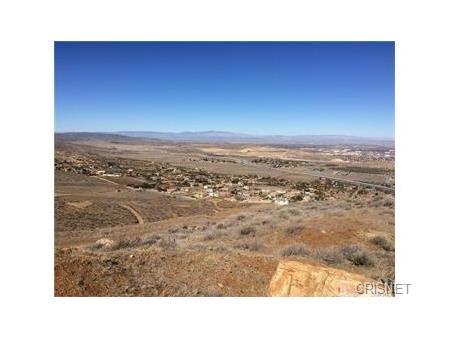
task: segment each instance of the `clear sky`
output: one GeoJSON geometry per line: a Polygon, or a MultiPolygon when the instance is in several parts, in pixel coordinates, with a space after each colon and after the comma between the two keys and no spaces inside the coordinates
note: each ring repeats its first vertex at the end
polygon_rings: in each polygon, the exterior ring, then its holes
{"type": "Polygon", "coordinates": [[[378,137],[394,137],[394,42],[388,42],[131,42],[55,42],[55,107],[56,131],[196,131],[215,130],[261,134],[281,134],[288,135],[335,134],[378,137]]]}

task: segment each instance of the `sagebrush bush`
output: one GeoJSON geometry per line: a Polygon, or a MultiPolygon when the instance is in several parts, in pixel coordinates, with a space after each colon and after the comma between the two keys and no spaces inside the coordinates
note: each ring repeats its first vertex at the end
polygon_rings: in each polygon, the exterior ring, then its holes
{"type": "Polygon", "coordinates": [[[211,231],[203,237],[203,240],[208,241],[210,241],[220,237],[224,234],[223,233],[219,231],[211,231]]]}
{"type": "Polygon", "coordinates": [[[373,237],[371,240],[372,243],[382,248],[387,251],[394,251],[394,247],[392,243],[389,241],[383,236],[378,235],[378,236],[373,237]]]}
{"type": "Polygon", "coordinates": [[[299,209],[291,208],[289,209],[288,210],[288,211],[291,215],[296,216],[297,216],[301,215],[301,211],[299,209]]]}
{"type": "Polygon", "coordinates": [[[344,257],[342,253],[338,248],[334,247],[331,247],[327,248],[320,248],[315,251],[315,256],[320,259],[327,263],[332,264],[339,264],[343,262],[344,261],[344,257]]]}
{"type": "Polygon", "coordinates": [[[271,220],[267,219],[265,219],[260,223],[263,225],[267,225],[271,223],[271,220]]]}
{"type": "Polygon", "coordinates": [[[344,257],[355,265],[367,266],[371,266],[374,265],[374,261],[368,252],[356,245],[352,245],[350,246],[346,246],[342,248],[342,253],[344,257]]]}
{"type": "Polygon", "coordinates": [[[240,232],[241,235],[253,235],[257,232],[256,231],[253,227],[245,227],[241,229],[240,232]]]}
{"type": "Polygon", "coordinates": [[[311,249],[307,246],[303,244],[294,244],[296,245],[291,245],[286,247],[282,249],[280,253],[282,257],[297,256],[301,256],[305,257],[311,255],[311,249]]]}
{"type": "Polygon", "coordinates": [[[303,226],[295,225],[291,225],[293,226],[288,226],[285,231],[288,235],[297,235],[301,233],[304,229],[304,227],[303,226]]]}
{"type": "Polygon", "coordinates": [[[163,238],[158,244],[161,248],[166,249],[172,249],[176,248],[177,245],[176,240],[175,238],[163,238]]]}
{"type": "Polygon", "coordinates": [[[152,236],[144,237],[142,240],[142,245],[153,245],[157,243],[157,241],[161,239],[162,238],[158,235],[150,235],[152,236]]]}
{"type": "Polygon", "coordinates": [[[241,243],[234,246],[235,249],[253,251],[260,251],[263,247],[263,245],[257,242],[251,242],[249,243],[241,243]]]}
{"type": "Polygon", "coordinates": [[[122,239],[119,241],[117,243],[114,249],[118,250],[123,249],[130,248],[138,246],[142,244],[141,240],[138,238],[134,238],[130,239],[122,239]]]}

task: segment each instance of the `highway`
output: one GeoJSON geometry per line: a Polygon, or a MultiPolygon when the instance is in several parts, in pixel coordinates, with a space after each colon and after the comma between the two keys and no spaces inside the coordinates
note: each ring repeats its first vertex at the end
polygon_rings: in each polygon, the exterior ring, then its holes
{"type": "MultiPolygon", "coordinates": [[[[280,168],[276,168],[268,167],[275,171],[276,171],[291,175],[298,175],[300,176],[305,175],[320,178],[324,178],[344,183],[362,186],[373,188],[385,191],[391,192],[395,192],[395,188],[388,187],[376,184],[358,181],[341,178],[338,178],[321,174],[317,174],[305,172],[294,172],[280,168]]],[[[251,166],[257,168],[261,168],[263,167],[267,168],[267,166],[259,165],[251,163],[245,160],[239,159],[240,163],[246,166],[251,166]]]]}

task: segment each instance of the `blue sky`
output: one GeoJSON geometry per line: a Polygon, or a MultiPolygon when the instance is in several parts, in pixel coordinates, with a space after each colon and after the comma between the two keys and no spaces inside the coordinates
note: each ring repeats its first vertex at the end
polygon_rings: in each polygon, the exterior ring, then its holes
{"type": "Polygon", "coordinates": [[[394,137],[394,42],[143,42],[142,42],[55,42],[55,128],[57,132],[76,131],[193,131],[218,130],[259,134],[283,134],[288,135],[335,134],[376,137],[394,137]]]}

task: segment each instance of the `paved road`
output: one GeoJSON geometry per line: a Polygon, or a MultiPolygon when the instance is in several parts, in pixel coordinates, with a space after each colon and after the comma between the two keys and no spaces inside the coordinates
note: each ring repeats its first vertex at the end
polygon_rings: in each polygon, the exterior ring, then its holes
{"type": "MultiPolygon", "coordinates": [[[[279,168],[274,168],[268,167],[275,171],[276,171],[292,175],[298,175],[300,176],[305,175],[320,178],[325,178],[339,182],[346,183],[363,186],[370,187],[377,189],[391,192],[395,192],[395,188],[392,188],[380,185],[364,182],[334,177],[321,174],[317,174],[305,172],[294,172],[287,170],[279,168]]],[[[259,168],[263,167],[267,168],[267,166],[264,166],[251,163],[247,161],[242,161],[241,159],[241,163],[246,166],[259,167],[259,168]]]]}
{"type": "Polygon", "coordinates": [[[380,185],[364,182],[351,180],[340,178],[333,177],[319,174],[305,173],[301,173],[303,174],[312,176],[320,178],[326,178],[331,180],[338,181],[345,183],[347,183],[364,186],[371,187],[382,190],[388,191],[395,192],[395,188],[392,188],[380,185]]]}

